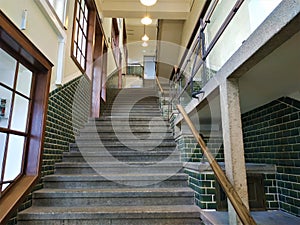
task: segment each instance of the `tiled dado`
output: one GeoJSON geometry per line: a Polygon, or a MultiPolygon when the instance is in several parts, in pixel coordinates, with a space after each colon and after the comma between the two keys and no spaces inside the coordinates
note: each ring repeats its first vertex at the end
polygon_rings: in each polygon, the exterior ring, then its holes
{"type": "MultiPolygon", "coordinates": [[[[243,132],[246,163],[275,165],[276,169],[276,173],[264,174],[265,192],[267,209],[280,209],[298,216],[300,215],[300,120],[300,102],[288,97],[282,97],[267,104],[242,115],[243,132]]],[[[196,203],[203,208],[214,208],[213,194],[207,194],[212,191],[210,189],[214,184],[214,180],[208,179],[198,172],[192,171],[186,171],[190,176],[190,185],[196,192],[196,203]],[[210,188],[203,188],[203,184],[207,185],[210,188]]],[[[200,148],[192,137],[182,136],[176,139],[181,153],[182,161],[197,162],[202,162],[202,156],[200,148]]],[[[218,162],[224,161],[223,147],[222,146],[215,153],[218,162]]]]}
{"type": "MultiPolygon", "coordinates": [[[[216,184],[216,179],[208,163],[196,163],[190,162],[185,165],[185,171],[189,176],[189,185],[195,192],[195,204],[199,206],[202,209],[217,209],[216,184]]],[[[247,164],[247,174],[263,174],[266,209],[278,209],[278,201],[277,194],[276,177],[275,166],[270,165],[254,164],[247,164]]],[[[224,163],[220,163],[221,166],[224,170],[224,163]]]]}
{"type": "Polygon", "coordinates": [[[246,161],[254,163],[264,163],[276,165],[277,171],[276,178],[279,200],[279,208],[292,214],[299,216],[300,214],[300,102],[288,97],[282,97],[263,106],[246,113],[242,116],[244,136],[245,152],[246,161]]]}

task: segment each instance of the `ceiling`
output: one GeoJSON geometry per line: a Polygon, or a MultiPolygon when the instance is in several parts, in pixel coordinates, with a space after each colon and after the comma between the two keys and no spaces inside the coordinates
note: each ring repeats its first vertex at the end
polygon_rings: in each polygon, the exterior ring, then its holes
{"type": "Polygon", "coordinates": [[[158,0],[155,6],[147,7],[141,4],[139,0],[97,0],[101,8],[104,17],[129,18],[142,18],[145,14],[147,8],[148,13],[152,18],[157,19],[187,19],[188,15],[195,0],[158,0]]]}
{"type": "Polygon", "coordinates": [[[153,20],[152,24],[145,27],[147,35],[149,36],[150,40],[157,40],[157,25],[158,19],[184,20],[187,19],[195,0],[158,0],[154,6],[147,7],[141,4],[139,0],[97,0],[99,4],[104,17],[125,18],[126,23],[127,37],[127,41],[128,43],[140,41],[144,33],[144,27],[140,21],[146,14],[153,20]]]}

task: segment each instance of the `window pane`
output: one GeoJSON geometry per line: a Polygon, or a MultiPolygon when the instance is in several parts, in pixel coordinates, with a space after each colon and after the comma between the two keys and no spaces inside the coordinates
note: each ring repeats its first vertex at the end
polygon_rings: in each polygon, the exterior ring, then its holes
{"type": "Polygon", "coordinates": [[[80,62],[81,54],[78,50],[77,56],[77,60],[79,64],[80,62]]]}
{"type": "Polygon", "coordinates": [[[81,6],[83,10],[85,6],[85,0],[81,0],[81,6]]]}
{"type": "Polygon", "coordinates": [[[73,56],[77,57],[77,43],[76,42],[74,43],[73,56]]]}
{"type": "Polygon", "coordinates": [[[77,42],[78,42],[78,24],[76,21],[75,26],[75,30],[74,41],[77,42]]]}
{"type": "Polygon", "coordinates": [[[83,28],[84,34],[86,37],[87,35],[87,22],[85,20],[83,28]]]}
{"type": "Polygon", "coordinates": [[[23,156],[24,142],[24,137],[20,136],[13,135],[9,135],[8,149],[5,167],[4,176],[4,181],[8,181],[13,180],[21,173],[22,167],[23,156]]]}
{"type": "Polygon", "coordinates": [[[83,39],[82,42],[83,40],[82,47],[82,53],[85,57],[86,53],[86,40],[84,37],[83,39]]]}
{"type": "Polygon", "coordinates": [[[11,129],[23,132],[27,131],[26,130],[27,121],[29,104],[29,100],[26,99],[18,95],[15,96],[13,111],[12,119],[11,124],[11,129]]]}
{"type": "Polygon", "coordinates": [[[86,5],[85,7],[85,15],[86,21],[88,18],[88,9],[86,5]]]}
{"type": "Polygon", "coordinates": [[[1,69],[0,82],[1,82],[10,87],[13,88],[15,74],[16,66],[17,63],[15,59],[11,57],[11,56],[1,49],[0,50],[0,71],[1,69]]]}
{"type": "Polygon", "coordinates": [[[31,84],[32,78],[32,72],[22,65],[20,64],[19,70],[18,73],[17,84],[17,88],[16,90],[21,93],[27,96],[28,97],[30,97],[31,84]]]}
{"type": "Polygon", "coordinates": [[[78,44],[78,48],[81,49],[82,47],[82,38],[83,38],[81,30],[79,31],[78,44]]]}
{"type": "Polygon", "coordinates": [[[83,11],[81,11],[80,20],[80,27],[83,27],[84,23],[84,18],[83,11]]]}
{"type": "Polygon", "coordinates": [[[3,161],[5,146],[6,138],[6,134],[4,133],[0,133],[0,176],[1,178],[2,171],[3,161]]]}
{"type": "Polygon", "coordinates": [[[84,56],[81,56],[81,64],[82,68],[85,68],[85,60],[84,56]]]}
{"type": "Polygon", "coordinates": [[[11,105],[12,93],[11,91],[1,86],[0,87],[0,127],[7,128],[8,128],[8,117],[9,119],[11,105]]]}

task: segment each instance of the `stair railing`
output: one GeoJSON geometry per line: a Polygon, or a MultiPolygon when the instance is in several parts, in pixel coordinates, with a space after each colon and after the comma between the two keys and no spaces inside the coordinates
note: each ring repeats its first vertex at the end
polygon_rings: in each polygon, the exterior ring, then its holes
{"type": "Polygon", "coordinates": [[[240,219],[244,225],[256,225],[256,223],[249,211],[242,201],[240,197],[227,177],[220,166],[217,162],[213,155],[208,148],[205,143],[203,139],[198,132],[189,117],[186,112],[182,106],[178,104],[177,108],[181,114],[182,114],[183,118],[189,127],[192,133],[199,144],[201,148],[202,153],[206,156],[211,167],[217,179],[222,187],[240,219]]]}
{"type": "Polygon", "coordinates": [[[156,77],[156,81],[160,91],[163,95],[164,91],[162,87],[158,78],[159,77],[156,77]]]}
{"type": "MultiPolygon", "coordinates": [[[[156,83],[159,89],[161,99],[160,102],[160,107],[162,111],[163,115],[164,113],[164,107],[163,107],[165,103],[166,98],[164,90],[157,76],[156,77],[156,83]]],[[[168,114],[169,116],[169,111],[168,114]]]]}

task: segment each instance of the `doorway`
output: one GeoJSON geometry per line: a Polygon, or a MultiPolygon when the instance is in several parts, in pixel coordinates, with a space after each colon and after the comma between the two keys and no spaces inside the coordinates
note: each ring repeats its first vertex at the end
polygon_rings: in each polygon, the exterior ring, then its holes
{"type": "Polygon", "coordinates": [[[155,62],[156,57],[154,56],[144,56],[144,87],[153,87],[155,85],[156,71],[156,60],[155,62]]]}

